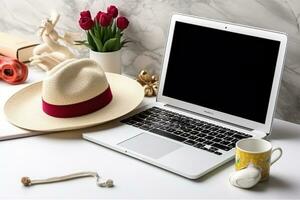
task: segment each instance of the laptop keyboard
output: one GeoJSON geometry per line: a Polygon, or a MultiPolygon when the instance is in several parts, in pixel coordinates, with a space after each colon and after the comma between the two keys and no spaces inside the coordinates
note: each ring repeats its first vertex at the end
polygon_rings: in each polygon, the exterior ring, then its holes
{"type": "Polygon", "coordinates": [[[206,122],[163,109],[156,107],[152,107],[137,114],[121,121],[123,123],[134,126],[147,131],[184,143],[191,146],[208,151],[217,155],[222,155],[222,152],[232,150],[230,149],[234,148],[237,141],[244,138],[252,137],[251,135],[240,132],[206,122]]]}

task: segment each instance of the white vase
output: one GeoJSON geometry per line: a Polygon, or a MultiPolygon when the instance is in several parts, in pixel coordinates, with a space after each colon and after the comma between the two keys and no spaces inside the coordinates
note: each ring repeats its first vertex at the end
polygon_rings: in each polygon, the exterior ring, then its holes
{"type": "Polygon", "coordinates": [[[121,74],[121,55],[120,50],[112,52],[97,52],[90,50],[90,58],[94,60],[99,63],[105,72],[109,72],[114,73],[121,74]]]}

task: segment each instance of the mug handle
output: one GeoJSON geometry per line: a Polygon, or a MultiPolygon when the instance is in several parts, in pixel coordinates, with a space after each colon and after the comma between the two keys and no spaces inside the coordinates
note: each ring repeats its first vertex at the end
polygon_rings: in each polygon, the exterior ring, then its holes
{"type": "Polygon", "coordinates": [[[281,158],[282,154],[283,153],[282,148],[278,147],[276,149],[275,147],[272,151],[271,155],[274,155],[272,154],[276,151],[279,151],[280,152],[276,158],[272,159],[271,160],[271,166],[273,164],[281,158]]]}

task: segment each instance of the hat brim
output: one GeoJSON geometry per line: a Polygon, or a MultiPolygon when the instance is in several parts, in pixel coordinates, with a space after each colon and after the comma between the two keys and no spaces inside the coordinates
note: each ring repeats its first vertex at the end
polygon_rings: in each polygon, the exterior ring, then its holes
{"type": "Polygon", "coordinates": [[[24,129],[46,132],[78,129],[98,125],[118,118],[134,110],[142,101],[144,97],[144,91],[142,86],[136,81],[121,75],[110,73],[106,73],[106,75],[112,91],[113,97],[112,101],[106,106],[95,112],[82,116],[71,118],[58,118],[50,116],[43,112],[42,107],[42,97],[41,99],[42,82],[38,82],[30,85],[22,89],[9,98],[5,104],[4,111],[8,121],[14,125],[24,129]]]}

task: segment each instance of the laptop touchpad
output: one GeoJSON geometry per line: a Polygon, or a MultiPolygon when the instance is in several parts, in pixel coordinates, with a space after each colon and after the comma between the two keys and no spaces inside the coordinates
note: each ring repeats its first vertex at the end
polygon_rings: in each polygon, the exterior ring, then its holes
{"type": "Polygon", "coordinates": [[[130,139],[125,141],[118,144],[119,145],[127,149],[135,152],[152,158],[157,159],[183,146],[181,145],[176,143],[160,137],[151,135],[146,133],[142,133],[130,139]]]}

